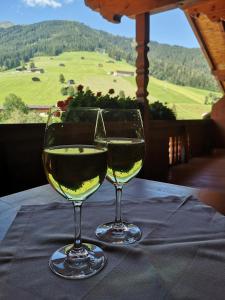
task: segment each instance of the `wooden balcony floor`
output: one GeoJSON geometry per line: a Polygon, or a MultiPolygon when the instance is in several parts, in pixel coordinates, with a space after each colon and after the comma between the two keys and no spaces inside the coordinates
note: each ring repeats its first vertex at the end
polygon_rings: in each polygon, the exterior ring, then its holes
{"type": "Polygon", "coordinates": [[[225,152],[215,153],[211,156],[195,158],[191,159],[188,163],[171,167],[169,178],[169,182],[175,184],[193,187],[214,189],[216,190],[225,192],[225,152]]]}

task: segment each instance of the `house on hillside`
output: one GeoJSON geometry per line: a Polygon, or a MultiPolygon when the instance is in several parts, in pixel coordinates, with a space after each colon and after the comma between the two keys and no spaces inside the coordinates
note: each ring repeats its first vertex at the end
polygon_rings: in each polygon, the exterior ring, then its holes
{"type": "Polygon", "coordinates": [[[123,70],[119,71],[118,70],[113,72],[113,76],[119,76],[128,77],[132,76],[132,77],[136,74],[134,72],[130,71],[121,71],[123,70]]]}
{"type": "MultiPolygon", "coordinates": [[[[34,111],[41,113],[47,113],[51,107],[52,106],[44,105],[28,105],[28,109],[34,111]]],[[[0,112],[2,112],[4,110],[2,106],[0,106],[0,112]]]]}
{"type": "Polygon", "coordinates": [[[35,67],[34,68],[30,68],[30,72],[34,73],[43,74],[45,72],[43,68],[39,68],[35,67]]]}
{"type": "Polygon", "coordinates": [[[26,71],[28,69],[26,67],[22,66],[18,67],[17,66],[16,71],[19,72],[26,71]]]}
{"type": "Polygon", "coordinates": [[[47,113],[51,107],[52,106],[44,105],[28,105],[28,108],[33,111],[35,111],[41,113],[47,113]]]}

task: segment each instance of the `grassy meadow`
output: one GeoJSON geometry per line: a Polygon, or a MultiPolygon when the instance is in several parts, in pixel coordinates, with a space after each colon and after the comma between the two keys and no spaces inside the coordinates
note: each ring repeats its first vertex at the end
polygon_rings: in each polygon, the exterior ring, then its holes
{"type": "MultiPolygon", "coordinates": [[[[135,71],[135,68],[123,61],[111,63],[112,59],[105,54],[90,52],[66,52],[56,57],[37,57],[33,59],[36,67],[45,69],[44,74],[39,74],[24,72],[16,72],[16,70],[11,70],[0,73],[0,107],[9,93],[13,93],[22,98],[25,103],[29,105],[50,105],[55,104],[57,100],[65,98],[60,92],[61,88],[67,85],[59,83],[59,75],[63,74],[66,80],[74,79],[76,85],[81,84],[89,87],[94,91],[99,91],[106,92],[113,87],[118,94],[120,90],[123,90],[127,96],[135,96],[136,86],[135,77],[115,77],[109,73],[117,70],[130,71],[135,71]],[[33,82],[31,77],[36,77],[40,78],[41,82],[33,82]],[[59,66],[63,64],[66,66],[59,66]]],[[[169,107],[173,107],[175,104],[178,119],[200,119],[202,114],[211,110],[211,105],[204,105],[205,96],[211,92],[209,91],[188,87],[179,86],[163,81],[151,77],[149,87],[149,101],[153,102],[157,100],[164,103],[166,102],[169,107]]]]}

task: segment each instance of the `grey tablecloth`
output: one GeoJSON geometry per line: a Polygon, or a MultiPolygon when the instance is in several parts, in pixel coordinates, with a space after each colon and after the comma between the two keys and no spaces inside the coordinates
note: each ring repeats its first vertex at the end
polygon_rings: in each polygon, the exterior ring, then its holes
{"type": "Polygon", "coordinates": [[[85,280],[73,281],[60,278],[53,274],[48,267],[48,260],[53,251],[63,245],[72,242],[73,234],[73,212],[71,204],[54,203],[49,205],[22,207],[0,247],[0,300],[14,299],[21,300],[39,300],[94,299],[98,300],[137,299],[195,299],[208,300],[225,299],[225,217],[193,198],[184,199],[175,197],[166,197],[168,198],[124,200],[123,211],[124,219],[133,222],[142,228],[143,234],[141,241],[129,246],[114,246],[99,242],[95,237],[94,232],[97,225],[103,222],[112,220],[114,216],[114,203],[85,203],[83,209],[83,238],[99,245],[103,248],[108,258],[108,264],[98,275],[85,280]]]}

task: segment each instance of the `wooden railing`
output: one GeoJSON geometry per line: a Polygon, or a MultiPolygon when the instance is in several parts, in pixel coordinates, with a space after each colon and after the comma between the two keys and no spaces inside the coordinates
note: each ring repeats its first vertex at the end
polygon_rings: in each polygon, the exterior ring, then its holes
{"type": "Polygon", "coordinates": [[[2,195],[9,194],[20,191],[46,183],[46,181],[42,165],[42,149],[45,125],[45,124],[9,124],[5,125],[0,125],[0,196],[2,195]]]}
{"type": "MultiPolygon", "coordinates": [[[[211,124],[210,120],[205,121],[202,120],[198,121],[150,121],[150,144],[149,151],[146,155],[145,163],[140,176],[149,179],[167,181],[169,166],[186,161],[190,158],[196,156],[201,156],[209,152],[213,145],[211,143],[211,124]]],[[[0,126],[0,196],[20,191],[46,183],[46,179],[44,173],[42,163],[42,149],[45,124],[21,124],[15,125],[8,124],[0,126]]]]}
{"type": "Polygon", "coordinates": [[[147,153],[144,167],[141,176],[145,178],[159,180],[167,181],[169,168],[172,165],[188,162],[191,157],[201,156],[209,153],[213,146],[212,141],[211,134],[212,124],[210,120],[189,120],[185,121],[150,121],[150,145],[148,153],[147,153]]]}

